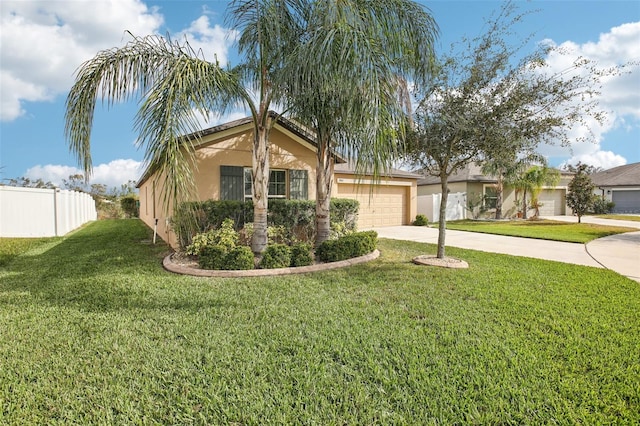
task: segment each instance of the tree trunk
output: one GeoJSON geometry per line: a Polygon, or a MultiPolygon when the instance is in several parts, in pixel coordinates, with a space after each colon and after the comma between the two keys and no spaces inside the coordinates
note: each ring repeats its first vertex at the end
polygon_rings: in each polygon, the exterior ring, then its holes
{"type": "Polygon", "coordinates": [[[527,219],[527,202],[526,198],[527,194],[527,190],[525,189],[524,188],[523,195],[523,206],[522,217],[523,219],[527,219]]]}
{"type": "Polygon", "coordinates": [[[330,202],[333,179],[331,171],[331,163],[329,141],[326,136],[318,134],[318,141],[317,162],[316,177],[316,246],[329,239],[330,235],[330,202]]]}
{"type": "Polygon", "coordinates": [[[251,244],[252,251],[256,254],[260,254],[265,250],[268,241],[267,236],[268,189],[269,173],[269,157],[268,134],[268,127],[262,124],[257,127],[256,135],[254,135],[254,145],[252,155],[252,166],[253,174],[252,179],[253,187],[254,227],[251,244]]]}
{"type": "Polygon", "coordinates": [[[446,209],[448,198],[448,177],[443,174],[440,175],[441,183],[441,187],[442,195],[440,204],[439,215],[439,226],[438,239],[437,254],[437,258],[442,259],[445,257],[445,248],[446,226],[446,209]]]}
{"type": "Polygon", "coordinates": [[[504,184],[501,178],[499,176],[498,181],[496,187],[496,206],[495,219],[498,220],[502,219],[502,210],[503,198],[504,184]]]}

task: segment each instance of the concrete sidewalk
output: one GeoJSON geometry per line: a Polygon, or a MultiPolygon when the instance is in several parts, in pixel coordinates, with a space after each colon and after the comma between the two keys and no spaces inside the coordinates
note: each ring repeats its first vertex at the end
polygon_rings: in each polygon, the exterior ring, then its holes
{"type": "MultiPolygon", "coordinates": [[[[597,260],[602,266],[615,271],[630,278],[640,282],[640,231],[609,236],[594,240],[586,244],[586,249],[590,256],[597,260]]],[[[603,225],[628,227],[640,229],[640,222],[609,219],[604,219],[592,216],[582,216],[582,222],[603,225]]],[[[577,223],[577,217],[567,216],[554,216],[544,218],[547,219],[577,223]]]]}
{"type": "MultiPolygon", "coordinates": [[[[559,242],[452,230],[446,230],[446,246],[497,253],[528,257],[594,267],[605,267],[640,282],[640,231],[607,237],[592,241],[588,244],[559,242]]],[[[374,228],[380,238],[385,238],[437,244],[438,234],[438,228],[409,226],[374,228]]]]}

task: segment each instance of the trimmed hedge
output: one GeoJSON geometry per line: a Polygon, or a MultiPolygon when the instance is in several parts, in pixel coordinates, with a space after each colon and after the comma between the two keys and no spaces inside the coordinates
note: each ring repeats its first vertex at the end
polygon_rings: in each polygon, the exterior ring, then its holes
{"type": "Polygon", "coordinates": [[[295,267],[311,265],[314,261],[311,244],[307,243],[298,243],[291,246],[291,262],[290,266],[295,267]]]}
{"type": "Polygon", "coordinates": [[[224,268],[225,262],[225,258],[227,253],[227,249],[220,245],[207,245],[202,248],[198,257],[198,263],[201,269],[207,269],[220,270],[224,268]]]}
{"type": "Polygon", "coordinates": [[[291,251],[290,247],[284,244],[271,244],[273,245],[268,245],[264,252],[259,265],[261,269],[268,269],[285,268],[291,266],[291,251]]]}
{"type": "Polygon", "coordinates": [[[245,270],[254,269],[255,266],[254,261],[254,255],[250,248],[246,246],[239,246],[229,251],[225,257],[225,265],[224,269],[231,270],[245,270]]]}
{"type": "Polygon", "coordinates": [[[374,231],[366,231],[353,233],[339,238],[335,240],[329,240],[322,243],[316,250],[316,254],[321,261],[326,262],[333,262],[361,256],[372,252],[375,250],[377,242],[377,233],[374,231]]]}
{"type": "Polygon", "coordinates": [[[243,270],[254,269],[254,256],[250,248],[245,246],[240,246],[230,249],[221,245],[207,245],[202,249],[198,258],[198,263],[201,269],[226,270],[243,270]]]}
{"type": "MultiPolygon", "coordinates": [[[[191,202],[183,203],[175,210],[172,220],[172,225],[181,247],[188,247],[194,235],[219,228],[225,218],[231,218],[234,222],[234,229],[239,230],[247,223],[253,222],[253,206],[252,201],[208,200],[201,202],[191,202]]],[[[292,235],[300,239],[313,240],[315,233],[315,200],[288,200],[274,199],[269,201],[268,212],[268,226],[282,226],[291,231],[292,235]]],[[[358,201],[350,199],[331,199],[330,209],[331,223],[334,224],[343,222],[346,230],[351,232],[356,230],[359,205],[358,201]]]]}

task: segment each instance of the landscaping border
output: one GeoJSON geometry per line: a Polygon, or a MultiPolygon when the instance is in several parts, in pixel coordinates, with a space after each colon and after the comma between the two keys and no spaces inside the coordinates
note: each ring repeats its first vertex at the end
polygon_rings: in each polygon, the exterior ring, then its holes
{"type": "Polygon", "coordinates": [[[335,262],[315,264],[306,266],[285,268],[269,269],[233,270],[208,270],[188,267],[180,264],[174,263],[172,259],[173,253],[166,256],[163,260],[163,267],[169,271],[178,274],[205,277],[237,278],[244,277],[250,277],[273,276],[297,274],[316,272],[341,268],[368,262],[379,257],[380,253],[377,249],[370,253],[359,257],[335,262]]]}

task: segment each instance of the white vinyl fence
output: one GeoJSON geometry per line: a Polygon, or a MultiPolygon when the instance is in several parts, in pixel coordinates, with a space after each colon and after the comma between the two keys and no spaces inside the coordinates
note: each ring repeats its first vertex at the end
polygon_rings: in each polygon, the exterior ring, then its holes
{"type": "Polygon", "coordinates": [[[97,219],[95,202],[90,194],[66,190],[0,186],[0,237],[43,237],[62,236],[88,222],[97,219]]]}
{"type": "MultiPolygon", "coordinates": [[[[435,222],[439,221],[439,213],[441,198],[442,194],[438,193],[439,194],[425,195],[418,196],[417,213],[426,215],[430,222],[435,222]]],[[[449,193],[447,200],[446,215],[446,220],[458,220],[466,218],[466,193],[461,192],[459,193],[449,193]]]]}

